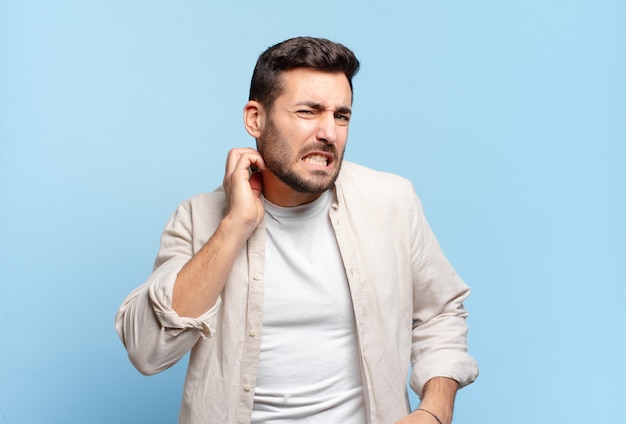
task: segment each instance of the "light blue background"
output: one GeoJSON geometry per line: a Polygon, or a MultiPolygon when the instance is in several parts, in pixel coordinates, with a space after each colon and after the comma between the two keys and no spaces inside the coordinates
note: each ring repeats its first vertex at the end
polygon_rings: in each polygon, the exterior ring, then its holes
{"type": "Polygon", "coordinates": [[[343,2],[231,1],[15,1],[0,1],[0,423],[175,423],[185,366],[184,362],[155,377],[143,377],[132,368],[113,328],[113,315],[125,296],[148,276],[165,221],[181,200],[219,185],[228,148],[254,145],[242,126],[242,111],[255,58],[269,45],[296,35],[325,36],[350,46],[362,60],[362,70],[355,80],[355,103],[347,159],[411,178],[447,255],[474,291],[469,301],[470,349],[482,366],[479,381],[458,393],[455,423],[577,423],[622,422],[626,349],[625,311],[626,207],[626,2],[610,1],[343,2]]]}

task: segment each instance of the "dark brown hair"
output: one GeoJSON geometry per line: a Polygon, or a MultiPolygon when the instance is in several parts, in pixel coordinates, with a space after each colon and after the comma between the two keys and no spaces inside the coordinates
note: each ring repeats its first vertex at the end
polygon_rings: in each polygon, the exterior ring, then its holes
{"type": "Polygon", "coordinates": [[[277,44],[269,48],[259,56],[251,81],[249,100],[254,100],[259,102],[269,109],[277,97],[282,93],[282,72],[297,68],[307,68],[330,72],[339,72],[345,74],[352,90],[352,78],[359,70],[359,61],[351,50],[342,45],[323,38],[303,37],[296,37],[277,44]]]}

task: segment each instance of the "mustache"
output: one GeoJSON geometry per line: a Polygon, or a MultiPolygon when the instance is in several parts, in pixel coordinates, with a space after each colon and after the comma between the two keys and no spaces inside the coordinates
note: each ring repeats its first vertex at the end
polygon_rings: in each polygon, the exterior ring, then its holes
{"type": "Polygon", "coordinates": [[[310,143],[306,145],[301,149],[300,153],[304,155],[315,151],[319,151],[331,154],[335,157],[337,157],[337,150],[334,144],[329,144],[321,142],[313,142],[315,143],[310,143]]]}

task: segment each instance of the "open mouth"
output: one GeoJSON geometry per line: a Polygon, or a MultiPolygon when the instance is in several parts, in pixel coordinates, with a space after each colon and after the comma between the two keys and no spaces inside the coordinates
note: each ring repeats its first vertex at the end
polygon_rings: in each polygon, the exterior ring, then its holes
{"type": "Polygon", "coordinates": [[[318,153],[315,153],[304,157],[303,160],[305,163],[310,164],[316,166],[320,166],[324,167],[328,166],[332,162],[332,158],[330,156],[326,156],[318,153]]]}

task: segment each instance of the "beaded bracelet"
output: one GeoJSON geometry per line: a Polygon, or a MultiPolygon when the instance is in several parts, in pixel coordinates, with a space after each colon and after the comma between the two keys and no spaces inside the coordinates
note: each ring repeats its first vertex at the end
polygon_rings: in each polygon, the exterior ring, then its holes
{"type": "Polygon", "coordinates": [[[425,412],[429,414],[436,419],[436,420],[439,424],[443,424],[439,417],[437,415],[430,411],[422,408],[418,408],[417,411],[421,411],[425,412]]]}

